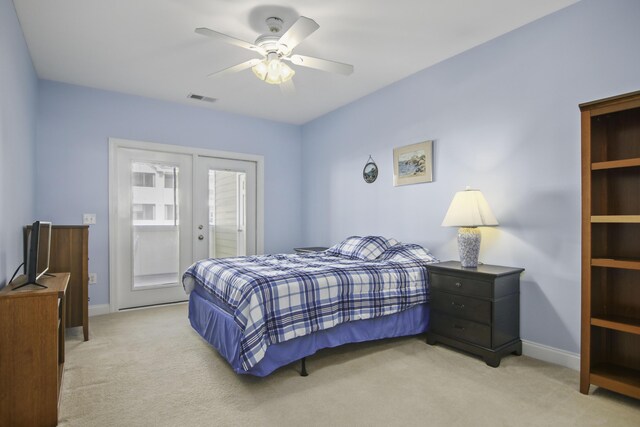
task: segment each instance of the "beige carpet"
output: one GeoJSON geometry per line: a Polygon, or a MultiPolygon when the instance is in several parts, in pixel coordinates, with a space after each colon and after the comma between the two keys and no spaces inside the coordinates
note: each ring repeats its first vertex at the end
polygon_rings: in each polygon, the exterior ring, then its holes
{"type": "Polygon", "coordinates": [[[67,352],[60,413],[60,426],[312,426],[316,425],[391,426],[427,425],[432,426],[640,426],[640,402],[599,388],[588,397],[578,393],[578,372],[521,356],[507,356],[497,370],[486,366],[480,359],[439,346],[428,346],[422,336],[350,345],[322,351],[308,360],[309,377],[299,377],[297,364],[282,368],[264,379],[235,374],[221,357],[191,329],[187,319],[187,306],[183,304],[94,317],[90,319],[91,341],[81,341],[80,329],[71,330],[67,337],[67,352]]]}

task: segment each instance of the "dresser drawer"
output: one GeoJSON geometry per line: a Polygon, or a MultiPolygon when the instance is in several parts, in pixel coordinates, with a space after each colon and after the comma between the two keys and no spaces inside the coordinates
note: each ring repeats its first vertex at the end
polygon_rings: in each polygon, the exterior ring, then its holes
{"type": "Polygon", "coordinates": [[[491,348],[491,328],[490,326],[467,320],[457,318],[433,311],[430,317],[430,321],[429,330],[434,333],[442,335],[476,344],[487,348],[491,348]]]}
{"type": "Polygon", "coordinates": [[[493,298],[493,283],[474,279],[431,272],[429,277],[430,281],[430,288],[437,291],[443,291],[456,294],[487,298],[493,298]]]}
{"type": "Polygon", "coordinates": [[[431,291],[431,306],[433,310],[456,317],[487,324],[491,324],[491,301],[471,297],[436,291],[431,291]]]}

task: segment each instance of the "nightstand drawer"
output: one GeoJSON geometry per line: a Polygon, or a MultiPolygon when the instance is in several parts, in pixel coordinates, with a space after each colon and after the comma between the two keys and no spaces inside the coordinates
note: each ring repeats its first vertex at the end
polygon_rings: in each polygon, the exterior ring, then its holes
{"type": "Polygon", "coordinates": [[[431,314],[429,329],[434,333],[465,341],[489,348],[491,347],[491,326],[461,319],[435,312],[431,314]]]}
{"type": "Polygon", "coordinates": [[[491,324],[491,301],[442,292],[434,291],[431,294],[431,306],[433,310],[454,316],[455,317],[487,324],[491,324]]]}
{"type": "Polygon", "coordinates": [[[493,294],[493,286],[492,282],[476,280],[464,277],[454,276],[431,272],[430,275],[430,283],[431,289],[443,291],[456,294],[487,298],[492,298],[493,294]]]}

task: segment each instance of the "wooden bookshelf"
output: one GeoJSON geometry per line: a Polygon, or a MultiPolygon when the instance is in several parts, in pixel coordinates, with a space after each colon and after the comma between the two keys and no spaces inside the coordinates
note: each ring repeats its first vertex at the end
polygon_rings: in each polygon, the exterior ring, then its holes
{"type": "Polygon", "coordinates": [[[581,105],[582,157],[582,292],[580,392],[588,395],[591,384],[640,399],[640,91],[581,105]]]}

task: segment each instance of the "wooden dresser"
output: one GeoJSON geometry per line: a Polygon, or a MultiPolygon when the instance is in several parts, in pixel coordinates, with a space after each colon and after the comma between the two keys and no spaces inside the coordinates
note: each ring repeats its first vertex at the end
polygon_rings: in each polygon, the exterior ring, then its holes
{"type": "Polygon", "coordinates": [[[64,363],[65,295],[70,277],[69,273],[57,273],[54,278],[44,276],[37,281],[46,286],[46,289],[37,288],[32,285],[13,291],[13,287],[25,282],[22,275],[13,284],[5,286],[0,292],[0,426],[56,426],[58,418],[58,408],[64,363]]]}
{"type": "MultiPolygon", "coordinates": [[[[70,276],[67,294],[67,304],[66,327],[76,327],[83,326],[84,341],[89,340],[88,317],[88,241],[89,225],[52,225],[52,236],[49,272],[69,272],[70,276]]],[[[25,229],[25,238],[30,227],[28,225],[25,229]]]]}

